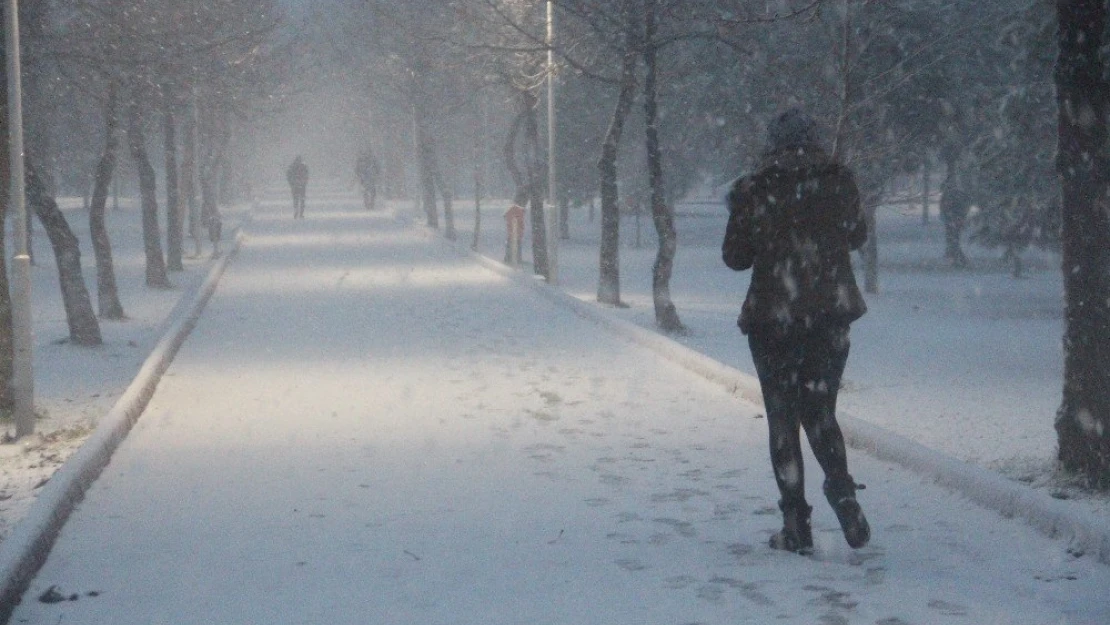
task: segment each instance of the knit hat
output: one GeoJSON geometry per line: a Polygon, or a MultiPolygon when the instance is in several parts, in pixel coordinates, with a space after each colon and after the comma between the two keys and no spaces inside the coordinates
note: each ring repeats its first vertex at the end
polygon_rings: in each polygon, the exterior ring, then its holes
{"type": "Polygon", "coordinates": [[[819,140],[817,128],[815,121],[799,108],[791,108],[780,115],[771,122],[768,128],[767,152],[772,152],[818,144],[819,140]]]}

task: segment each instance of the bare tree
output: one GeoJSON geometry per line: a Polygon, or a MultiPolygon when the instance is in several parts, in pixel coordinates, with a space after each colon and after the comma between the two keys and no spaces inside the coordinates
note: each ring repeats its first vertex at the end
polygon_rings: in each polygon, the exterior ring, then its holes
{"type": "Polygon", "coordinates": [[[1096,488],[1110,489],[1110,358],[1110,234],[1110,173],[1107,115],[1110,110],[1110,88],[1101,50],[1106,43],[1107,7],[1104,0],[1057,0],[1059,54],[1055,76],[1058,103],[1059,137],[1057,165],[1062,182],[1063,214],[1063,270],[1065,290],[1065,367],[1062,402],[1055,424],[1059,439],[1059,458],[1065,470],[1079,474],[1096,488]]]}
{"type": "Polygon", "coordinates": [[[108,88],[108,98],[105,106],[104,147],[96,166],[89,210],[90,232],[97,271],[98,305],[99,314],[102,318],[119,320],[125,318],[123,306],[119,299],[112,255],[111,241],[107,230],[105,216],[107,199],[117,162],[119,114],[118,86],[113,81],[108,88]]]}
{"type": "MultiPolygon", "coordinates": [[[[43,171],[49,170],[49,143],[47,135],[42,130],[45,126],[45,120],[29,121],[29,126],[36,126],[40,131],[29,134],[27,150],[27,200],[46,232],[54,252],[59,274],[59,282],[71,340],[75,345],[94,346],[102,343],[99,323],[92,306],[82,272],[78,239],[73,233],[64,215],[58,206],[51,189],[49,176],[44,177],[43,171]]],[[[39,71],[26,72],[24,85],[30,99],[40,98],[50,75],[47,71],[49,18],[48,3],[36,2],[24,6],[20,15],[21,21],[26,27],[28,49],[36,51],[30,57],[39,71]]]]}
{"type": "Polygon", "coordinates": [[[100,328],[82,274],[78,240],[69,227],[53,196],[48,191],[45,183],[38,175],[33,166],[29,163],[27,169],[27,201],[43,225],[52,246],[59,272],[59,279],[69,332],[69,340],[79,346],[95,346],[103,343],[100,328]]]}
{"type": "Polygon", "coordinates": [[[161,241],[161,234],[158,217],[158,206],[156,194],[156,175],[147,152],[144,125],[144,110],[149,107],[148,92],[140,88],[132,88],[132,100],[128,108],[128,116],[127,137],[129,149],[138,171],[145,259],[145,277],[147,286],[157,288],[170,288],[161,241]]]}
{"type": "Polygon", "coordinates": [[[620,218],[617,167],[618,152],[626,120],[634,102],[637,83],[636,70],[642,36],[642,28],[635,0],[620,0],[618,15],[622,45],[619,49],[621,65],[617,99],[602,146],[598,164],[600,188],[601,223],[601,243],[599,253],[599,272],[598,301],[605,304],[623,306],[620,295],[619,235],[620,218]]]}
{"type": "Polygon", "coordinates": [[[162,91],[162,109],[163,139],[166,203],[167,240],[166,255],[167,269],[171,271],[180,271],[184,269],[182,260],[184,235],[184,204],[181,199],[177,149],[177,132],[175,90],[172,85],[164,85],[162,91]]]}
{"type": "Polygon", "coordinates": [[[643,56],[645,71],[643,95],[646,153],[652,217],[658,236],[658,249],[653,269],[653,296],[656,324],[665,332],[683,332],[685,328],[680,319],[670,294],[670,283],[677,246],[677,237],[673,208],[668,201],[664,185],[663,166],[658,127],[658,106],[657,87],[658,71],[657,54],[658,14],[659,0],[645,0],[644,20],[645,40],[643,56]]]}

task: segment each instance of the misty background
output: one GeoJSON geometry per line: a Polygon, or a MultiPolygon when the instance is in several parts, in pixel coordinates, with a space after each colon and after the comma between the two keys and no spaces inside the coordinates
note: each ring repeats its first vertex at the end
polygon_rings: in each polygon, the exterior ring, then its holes
{"type": "MultiPolygon", "coordinates": [[[[922,221],[943,220],[947,237],[934,256],[943,269],[970,270],[966,246],[989,250],[1016,280],[1022,278],[1029,248],[1061,254],[1067,291],[1064,396],[1057,419],[1062,464],[1100,486],[1110,485],[1110,428],[1110,395],[1105,354],[1110,340],[1109,229],[1094,200],[1107,189],[1105,3],[1028,0],[553,0],[26,0],[21,3],[29,204],[55,250],[72,341],[82,346],[99,343],[98,319],[123,316],[114,294],[109,210],[124,197],[137,198],[144,216],[147,286],[163,289],[185,255],[220,249],[222,205],[256,200],[264,189],[284,186],[286,166],[300,154],[311,169],[310,187],[358,188],[355,163],[359,153],[372,153],[381,168],[374,184],[383,198],[417,205],[427,224],[455,239],[455,211],[505,199],[528,209],[529,270],[552,278],[551,239],[570,237],[565,214],[586,210],[599,232],[598,302],[621,306],[619,234],[629,218],[650,222],[658,247],[653,278],[656,322],[664,332],[681,334],[685,327],[668,291],[676,246],[684,244],[675,217],[683,203],[719,203],[728,183],[753,167],[762,152],[767,121],[787,108],[801,107],[819,120],[826,150],[855,171],[872,225],[877,207],[893,200],[920,207],[922,221]],[[56,199],[77,196],[91,219],[96,285],[85,284],[75,241],[56,199]]],[[[858,261],[867,292],[881,292],[882,240],[872,235],[858,261]]],[[[0,287],[0,309],[10,309],[7,284],[0,287]]]]}

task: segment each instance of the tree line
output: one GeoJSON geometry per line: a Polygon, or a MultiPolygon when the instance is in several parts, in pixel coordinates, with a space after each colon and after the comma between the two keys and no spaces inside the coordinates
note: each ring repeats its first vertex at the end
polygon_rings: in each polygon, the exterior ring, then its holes
{"type": "MultiPolygon", "coordinates": [[[[147,288],[171,288],[170,272],[181,271],[187,233],[192,235],[199,255],[202,237],[218,244],[220,218],[217,195],[233,134],[286,89],[282,72],[292,57],[295,38],[286,33],[277,2],[265,0],[24,0],[20,5],[27,203],[29,212],[42,224],[57,262],[70,343],[84,347],[102,344],[99,319],[126,319],[125,309],[118,296],[106,208],[114,179],[118,183],[122,151],[130,157],[131,171],[140,196],[147,288]],[[96,304],[95,309],[81,270],[82,261],[78,241],[57,202],[58,189],[75,190],[85,198],[96,269],[96,304]],[[159,136],[163,163],[153,162],[151,133],[159,136]],[[158,198],[157,176],[164,176],[165,198],[158,198]]],[[[11,303],[7,272],[7,252],[0,248],[0,378],[11,379],[11,303]]],[[[0,104],[4,143],[0,179],[9,186],[7,97],[0,104]]],[[[7,384],[0,386],[0,407],[9,408],[13,399],[7,384]]],[[[10,211],[7,192],[0,202],[0,219],[10,211]]],[[[7,89],[6,62],[0,66],[7,89]]]]}
{"type": "Polygon", "coordinates": [[[1020,276],[1022,251],[1032,244],[1061,252],[1066,286],[1064,396],[1056,419],[1061,465],[1101,487],[1110,487],[1110,232],[1107,222],[1105,16],[1105,0],[633,0],[552,0],[557,34],[547,39],[545,3],[532,0],[413,1],[347,0],[320,12],[349,28],[334,44],[346,58],[358,58],[359,77],[369,101],[389,87],[402,105],[376,112],[377,117],[411,118],[422,204],[430,226],[439,227],[437,197],[442,197],[447,237],[454,237],[450,200],[452,183],[438,163],[488,127],[469,123],[492,97],[500,114],[503,167],[511,173],[514,203],[530,208],[534,271],[547,276],[546,238],[567,233],[545,231],[545,150],[538,131],[545,79],[554,71],[558,86],[559,133],[554,152],[560,177],[555,204],[600,202],[599,303],[621,306],[618,244],[623,204],[646,204],[657,233],[658,248],[653,275],[656,323],[665,332],[684,329],[668,290],[676,244],[673,203],[691,188],[707,179],[723,184],[751,166],[762,148],[765,120],[786,107],[801,105],[824,124],[833,155],[856,171],[872,233],[861,257],[866,292],[878,292],[880,242],[874,228],[875,213],[892,181],[914,171],[926,182],[937,172],[942,193],[979,208],[970,221],[955,220],[947,254],[959,263],[964,235],[978,245],[999,248],[1020,276]]]}
{"type": "MultiPolygon", "coordinates": [[[[462,187],[473,189],[477,207],[485,189],[501,186],[514,203],[529,209],[534,272],[548,276],[547,238],[568,236],[565,220],[549,231],[544,100],[549,78],[556,84],[558,124],[554,206],[597,205],[600,213],[598,302],[620,307],[620,214],[630,206],[644,206],[658,237],[652,277],[656,322],[667,333],[685,329],[669,291],[677,243],[674,205],[700,183],[723,185],[751,167],[762,149],[766,121],[786,107],[801,106],[822,123],[832,154],[855,170],[870,222],[894,180],[912,173],[946,193],[963,193],[979,209],[955,239],[1001,249],[1019,273],[1021,251],[1032,244],[1061,251],[1066,291],[1065,384],[1057,424],[1064,467],[1110,487],[1110,268],[1106,203],[1105,0],[551,0],[554,33],[548,33],[548,3],[538,0],[343,0],[309,3],[295,21],[277,0],[24,0],[23,16],[29,42],[28,105],[44,128],[63,118],[82,128],[99,128],[95,166],[60,167],[91,143],[60,153],[45,131],[30,133],[28,196],[58,255],[74,343],[97,343],[96,318],[79,282],[79,252],[51,205],[52,173],[88,171],[100,317],[123,316],[122,305],[113,299],[110,246],[102,211],[123,135],[140,193],[147,241],[147,285],[159,289],[179,263],[184,239],[207,226],[218,232],[218,188],[252,122],[280,107],[287,94],[325,83],[342,83],[356,94],[351,125],[384,159],[386,190],[418,199],[428,224],[455,238],[453,201],[462,187]],[[148,136],[157,127],[164,161],[166,239],[163,250],[148,136]]],[[[873,233],[861,256],[866,291],[880,290],[880,241],[873,233]]],[[[0,368],[5,338],[6,285],[0,285],[0,368]]]]}

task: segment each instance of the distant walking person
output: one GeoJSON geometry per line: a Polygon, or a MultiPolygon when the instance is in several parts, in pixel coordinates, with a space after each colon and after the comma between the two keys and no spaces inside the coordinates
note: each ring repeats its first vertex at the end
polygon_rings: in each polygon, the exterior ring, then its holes
{"type": "Polygon", "coordinates": [[[380,165],[372,150],[368,148],[359,154],[356,160],[356,173],[362,190],[364,203],[366,210],[374,210],[376,206],[376,192],[380,171],[380,165]]]}
{"type": "Polygon", "coordinates": [[[815,122],[801,110],[791,109],[771,122],[768,142],[757,171],[734,182],[727,199],[730,215],[722,248],[724,264],[736,271],[752,269],[751,283],[737,324],[748,339],[763,394],[769,430],[771,463],[779,492],[784,527],[769,540],[772,548],[801,553],[812,552],[811,508],[806,501],[799,426],[804,428],[812,449],[825,474],[823,491],[837,516],[847,542],[853,549],[869,543],[870,527],[856,499],[857,485],[848,471],[845,443],[835,415],[837,395],[849,352],[849,324],[866,313],[866,306],[855,281],[849,252],[865,243],[867,232],[853,175],[847,168],[833,161],[820,147],[815,122]]]}
{"type": "Polygon", "coordinates": [[[302,219],[304,215],[307,183],[309,178],[309,171],[307,166],[303,161],[302,157],[299,154],[287,170],[286,177],[291,189],[293,199],[294,219],[302,219]]]}

